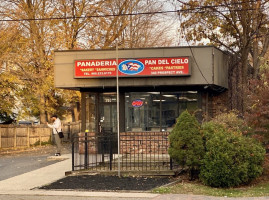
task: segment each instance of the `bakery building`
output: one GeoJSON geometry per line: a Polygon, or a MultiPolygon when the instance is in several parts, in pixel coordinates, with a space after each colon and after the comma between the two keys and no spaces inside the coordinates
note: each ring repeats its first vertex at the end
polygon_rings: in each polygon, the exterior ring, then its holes
{"type": "Polygon", "coordinates": [[[225,107],[227,96],[225,92],[228,87],[228,55],[213,46],[194,46],[188,47],[145,48],[110,50],[78,50],[56,51],[54,60],[55,72],[55,87],[70,90],[79,90],[81,93],[81,109],[82,131],[88,130],[92,134],[98,135],[106,133],[113,134],[117,137],[117,97],[116,88],[117,84],[116,79],[118,67],[119,103],[119,131],[123,136],[157,133],[169,133],[172,129],[177,117],[186,109],[196,115],[201,120],[206,117],[212,117],[219,111],[225,107]]]}

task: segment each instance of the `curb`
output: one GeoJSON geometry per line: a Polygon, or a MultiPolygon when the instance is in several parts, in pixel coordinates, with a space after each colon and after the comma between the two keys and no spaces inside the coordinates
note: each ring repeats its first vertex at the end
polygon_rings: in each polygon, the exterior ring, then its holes
{"type": "Polygon", "coordinates": [[[48,162],[49,161],[52,160],[56,160],[61,161],[69,159],[68,157],[62,156],[51,156],[47,157],[48,162]]]}
{"type": "Polygon", "coordinates": [[[58,191],[50,191],[44,190],[46,191],[40,190],[28,190],[24,191],[0,191],[0,195],[28,195],[35,196],[33,195],[44,196],[61,196],[80,197],[93,197],[118,198],[153,198],[158,196],[161,194],[141,193],[129,193],[109,192],[94,192],[74,191],[70,191],[66,190],[58,191]]]}

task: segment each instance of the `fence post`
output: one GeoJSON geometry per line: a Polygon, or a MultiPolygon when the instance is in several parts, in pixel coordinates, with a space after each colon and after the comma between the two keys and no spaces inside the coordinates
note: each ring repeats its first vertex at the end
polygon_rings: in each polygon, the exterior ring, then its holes
{"type": "Polygon", "coordinates": [[[75,155],[75,143],[74,138],[70,139],[72,140],[72,171],[76,170],[75,169],[75,165],[74,167],[75,164],[75,160],[74,162],[75,157],[74,153],[75,155]]]}
{"type": "Polygon", "coordinates": [[[39,144],[41,147],[42,142],[41,141],[41,131],[37,129],[39,133],[39,144]]]}
{"type": "Polygon", "coordinates": [[[173,170],[173,161],[171,157],[170,158],[170,170],[173,170]]]}
{"type": "Polygon", "coordinates": [[[70,139],[71,131],[71,125],[69,121],[68,123],[68,139],[67,137],[68,141],[70,139]]]}
{"type": "Polygon", "coordinates": [[[27,147],[30,147],[30,129],[28,125],[27,128],[27,147]]]}
{"type": "Polygon", "coordinates": [[[14,128],[14,148],[16,148],[17,144],[16,146],[17,142],[17,136],[16,132],[17,132],[16,128],[14,128]]]}
{"type": "Polygon", "coordinates": [[[111,134],[109,137],[109,144],[110,158],[110,172],[112,170],[112,166],[113,156],[112,141],[113,138],[111,134]]]}
{"type": "Polygon", "coordinates": [[[88,130],[86,130],[85,133],[85,155],[84,159],[85,169],[88,169],[88,140],[87,142],[88,138],[88,130]]]}

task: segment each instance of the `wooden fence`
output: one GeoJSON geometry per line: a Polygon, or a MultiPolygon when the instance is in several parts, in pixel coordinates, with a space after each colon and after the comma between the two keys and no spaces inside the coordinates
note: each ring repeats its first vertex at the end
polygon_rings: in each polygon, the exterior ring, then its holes
{"type": "MultiPolygon", "coordinates": [[[[42,143],[45,143],[50,141],[51,139],[52,129],[47,127],[46,125],[0,125],[0,149],[3,148],[12,148],[25,147],[29,147],[32,145],[42,145],[42,143]]],[[[63,127],[64,137],[64,141],[70,141],[72,134],[79,133],[81,130],[81,124],[82,123],[78,122],[70,123],[64,123],[62,129],[63,127]]]]}
{"type": "Polygon", "coordinates": [[[44,126],[37,126],[17,125],[10,125],[6,126],[1,124],[0,129],[0,148],[25,147],[29,147],[32,145],[37,144],[41,145],[43,141],[44,142],[48,142],[50,139],[51,133],[51,129],[48,128],[44,126]]]}
{"type": "Polygon", "coordinates": [[[81,121],[77,121],[79,122],[73,122],[63,123],[63,127],[62,127],[64,135],[64,141],[70,141],[72,135],[75,134],[80,133],[81,131],[81,121]]]}

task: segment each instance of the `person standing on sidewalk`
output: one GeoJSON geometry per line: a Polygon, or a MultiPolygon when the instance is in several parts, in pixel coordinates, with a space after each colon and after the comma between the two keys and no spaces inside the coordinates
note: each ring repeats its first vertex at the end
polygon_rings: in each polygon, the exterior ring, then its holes
{"type": "Polygon", "coordinates": [[[53,122],[53,124],[52,125],[47,122],[48,127],[52,128],[53,130],[53,137],[57,147],[57,153],[56,151],[55,156],[61,156],[61,147],[62,149],[61,141],[60,136],[59,138],[58,132],[61,132],[62,131],[61,122],[59,118],[58,119],[57,115],[53,115],[51,118],[51,119],[53,122]]]}

